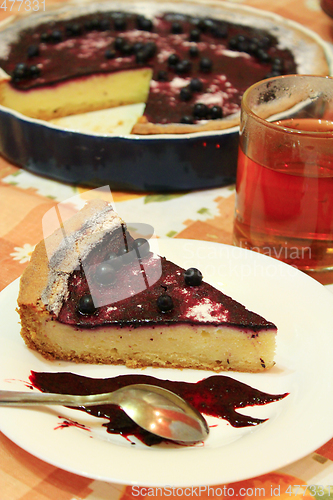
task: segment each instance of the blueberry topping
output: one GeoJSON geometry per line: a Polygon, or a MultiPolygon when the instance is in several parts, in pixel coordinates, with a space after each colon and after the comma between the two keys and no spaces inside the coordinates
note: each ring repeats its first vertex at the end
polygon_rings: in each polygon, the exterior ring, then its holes
{"type": "Polygon", "coordinates": [[[201,33],[199,29],[192,29],[190,32],[189,36],[189,40],[195,42],[201,41],[200,40],[201,33]]]}
{"type": "Polygon", "coordinates": [[[202,91],[203,87],[203,82],[198,78],[193,78],[190,82],[189,86],[191,90],[195,92],[199,92],[202,91]]]}
{"type": "Polygon", "coordinates": [[[63,37],[63,36],[60,30],[53,30],[50,35],[50,41],[57,43],[61,41],[63,37]]]}
{"type": "Polygon", "coordinates": [[[66,34],[69,36],[76,36],[80,35],[82,31],[82,28],[78,23],[74,23],[66,26],[66,34]]]}
{"type": "Polygon", "coordinates": [[[38,56],[39,54],[39,46],[37,45],[30,45],[27,50],[27,54],[28,58],[32,58],[38,56]]]}
{"type": "Polygon", "coordinates": [[[146,31],[152,31],[153,27],[153,22],[149,19],[143,16],[138,16],[137,19],[137,27],[139,30],[146,31]]]}
{"type": "Polygon", "coordinates": [[[213,65],[212,60],[206,57],[203,57],[200,61],[200,70],[207,73],[211,71],[213,65]]]}
{"type": "Polygon", "coordinates": [[[122,259],[122,263],[124,264],[128,264],[132,262],[136,257],[136,252],[132,251],[132,249],[130,248],[123,247],[119,253],[122,259]]]}
{"type": "Polygon", "coordinates": [[[258,49],[256,55],[261,62],[265,63],[269,63],[271,60],[271,58],[269,54],[263,49],[258,49]]]}
{"type": "Polygon", "coordinates": [[[51,37],[50,33],[44,32],[40,35],[40,41],[43,43],[48,43],[46,42],[50,41],[50,37],[51,37]]]}
{"type": "Polygon", "coordinates": [[[223,116],[223,112],[221,106],[215,105],[216,106],[212,106],[212,107],[210,110],[210,115],[211,119],[221,119],[223,116]]]}
{"type": "Polygon", "coordinates": [[[211,31],[214,36],[219,39],[222,39],[227,38],[228,34],[228,29],[227,25],[220,25],[218,26],[214,26],[212,30],[211,31]]]}
{"type": "Polygon", "coordinates": [[[136,62],[140,63],[144,63],[146,62],[154,56],[156,52],[156,44],[153,42],[148,42],[147,44],[143,45],[143,46],[136,54],[136,62]]]}
{"type": "Polygon", "coordinates": [[[114,283],[116,275],[115,273],[115,269],[113,267],[111,263],[106,263],[101,264],[96,268],[95,279],[96,282],[102,285],[109,285],[113,283],[114,283]]]}
{"type": "Polygon", "coordinates": [[[284,69],[284,63],[282,59],[278,57],[274,57],[276,58],[273,58],[271,62],[272,62],[272,71],[278,71],[282,72],[284,69]]]}
{"type": "Polygon", "coordinates": [[[160,311],[164,313],[169,311],[173,309],[173,302],[172,298],[168,295],[167,294],[163,294],[159,296],[157,300],[157,306],[160,311]]]}
{"type": "Polygon", "coordinates": [[[194,124],[194,120],[192,116],[188,115],[185,115],[181,118],[180,123],[185,124],[194,124]]]}
{"type": "Polygon", "coordinates": [[[196,103],[193,108],[193,116],[199,119],[203,119],[207,118],[209,114],[209,110],[208,106],[202,103],[196,103]]]}
{"type": "Polygon", "coordinates": [[[119,270],[122,266],[122,257],[113,252],[112,252],[108,254],[106,258],[106,261],[109,261],[115,271],[119,270]]]}
{"type": "Polygon", "coordinates": [[[123,45],[126,43],[125,39],[122,37],[119,36],[115,38],[114,45],[117,50],[121,50],[123,45]]]}
{"type": "Polygon", "coordinates": [[[150,58],[154,56],[157,50],[157,47],[155,43],[153,42],[147,42],[144,47],[145,52],[147,53],[147,57],[150,58]]]}
{"type": "Polygon", "coordinates": [[[163,70],[159,70],[156,77],[157,80],[163,82],[167,82],[168,80],[168,75],[167,71],[163,70]]]}
{"type": "Polygon", "coordinates": [[[180,57],[176,54],[171,54],[168,58],[168,64],[170,67],[174,67],[180,61],[180,57]]]}
{"type": "Polygon", "coordinates": [[[135,54],[136,54],[141,51],[144,47],[144,43],[142,42],[137,42],[133,44],[133,50],[135,54]]]}
{"type": "Polygon", "coordinates": [[[148,255],[150,251],[150,246],[148,240],[147,240],[144,238],[138,238],[134,241],[133,246],[133,247],[135,251],[137,254],[138,258],[142,258],[148,255]]]}
{"type": "Polygon", "coordinates": [[[29,67],[24,63],[18,63],[15,67],[13,73],[12,72],[12,77],[14,81],[18,81],[29,77],[29,67]]]}
{"type": "Polygon", "coordinates": [[[114,29],[118,31],[122,31],[126,29],[127,25],[126,20],[124,16],[119,16],[114,19],[114,29]]]}
{"type": "Polygon", "coordinates": [[[199,269],[193,268],[188,268],[184,273],[184,275],[185,283],[190,286],[199,286],[201,283],[203,278],[202,274],[199,269]]]}
{"type": "Polygon", "coordinates": [[[192,67],[191,63],[187,60],[183,60],[183,61],[178,62],[175,67],[175,70],[177,74],[184,74],[190,72],[192,67]]]}
{"type": "Polygon", "coordinates": [[[188,87],[183,87],[180,91],[179,96],[182,101],[189,101],[192,97],[193,94],[192,93],[191,89],[188,87]]]}
{"type": "Polygon", "coordinates": [[[35,65],[31,65],[33,66],[30,66],[29,71],[30,75],[32,78],[36,78],[40,75],[41,71],[39,67],[40,66],[35,65]]]}
{"type": "Polygon", "coordinates": [[[116,51],[112,49],[107,49],[105,52],[105,58],[108,59],[112,59],[116,57],[116,51]]]}
{"type": "Polygon", "coordinates": [[[128,56],[132,54],[133,52],[133,46],[130,42],[126,42],[126,40],[122,45],[120,49],[119,49],[123,55],[128,56]]]}
{"type": "Polygon", "coordinates": [[[82,296],[79,301],[78,309],[80,314],[87,315],[93,314],[96,310],[92,298],[90,294],[89,294],[82,296]]]}
{"type": "Polygon", "coordinates": [[[197,45],[191,45],[189,49],[189,53],[190,57],[195,58],[193,57],[198,57],[199,53],[199,49],[198,49],[197,45]]]}
{"type": "Polygon", "coordinates": [[[109,30],[111,26],[110,25],[110,20],[106,18],[104,18],[99,21],[98,28],[99,31],[105,31],[109,30]]]}
{"type": "Polygon", "coordinates": [[[96,18],[89,19],[84,25],[85,29],[89,31],[95,30],[99,30],[100,28],[100,23],[101,23],[100,19],[96,17],[96,18]]]}
{"type": "Polygon", "coordinates": [[[173,22],[171,28],[171,33],[174,34],[179,34],[183,33],[183,27],[181,23],[179,22],[173,22]]]}

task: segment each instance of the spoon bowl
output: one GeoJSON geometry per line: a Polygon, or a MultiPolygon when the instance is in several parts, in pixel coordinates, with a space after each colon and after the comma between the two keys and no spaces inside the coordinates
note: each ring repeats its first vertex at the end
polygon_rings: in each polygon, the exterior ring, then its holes
{"type": "Polygon", "coordinates": [[[132,384],[109,393],[96,394],[84,396],[63,394],[18,392],[14,391],[0,391],[0,406],[25,406],[48,405],[59,405],[75,407],[84,407],[96,405],[111,404],[117,405],[138,425],[144,429],[165,439],[188,444],[193,444],[204,440],[208,437],[209,429],[206,420],[193,406],[176,394],[164,388],[148,384],[132,384]]]}

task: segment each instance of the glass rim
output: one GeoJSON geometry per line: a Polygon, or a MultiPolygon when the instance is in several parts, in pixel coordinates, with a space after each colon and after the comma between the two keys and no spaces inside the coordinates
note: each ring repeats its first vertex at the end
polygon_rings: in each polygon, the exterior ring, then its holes
{"type": "MultiPolygon", "coordinates": [[[[247,102],[248,95],[255,89],[267,82],[282,81],[285,79],[301,79],[307,78],[315,80],[331,80],[333,85],[333,75],[322,75],[300,74],[289,74],[285,75],[274,76],[257,82],[247,88],[243,95],[241,105],[241,115],[245,109],[246,114],[250,116],[259,123],[274,130],[291,134],[306,136],[313,136],[325,138],[333,138],[333,125],[331,131],[316,131],[302,130],[277,124],[274,122],[270,122],[266,119],[259,116],[252,110],[247,102]]],[[[332,119],[332,125],[333,123],[333,117],[332,119]]]]}

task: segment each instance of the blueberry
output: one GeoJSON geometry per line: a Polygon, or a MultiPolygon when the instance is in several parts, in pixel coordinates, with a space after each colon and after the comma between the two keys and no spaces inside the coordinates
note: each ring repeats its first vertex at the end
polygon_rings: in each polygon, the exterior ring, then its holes
{"type": "Polygon", "coordinates": [[[271,60],[272,65],[272,70],[275,71],[283,71],[284,67],[284,62],[281,58],[277,57],[276,57],[271,60]]]}
{"type": "Polygon", "coordinates": [[[221,119],[223,116],[222,108],[220,106],[216,105],[210,109],[210,115],[211,119],[221,119]]]}
{"type": "Polygon", "coordinates": [[[92,298],[90,294],[89,294],[82,296],[79,301],[78,309],[80,314],[87,315],[93,314],[96,310],[92,298]]]}
{"type": "Polygon", "coordinates": [[[199,49],[198,49],[197,45],[191,45],[188,52],[189,52],[190,57],[198,57],[199,53],[199,49]]]}
{"type": "Polygon", "coordinates": [[[136,24],[138,29],[144,31],[152,31],[153,27],[153,22],[149,19],[143,16],[139,16],[138,15],[136,24]]]}
{"type": "Polygon", "coordinates": [[[150,251],[149,241],[144,238],[138,238],[134,241],[133,246],[133,247],[135,251],[137,254],[138,258],[142,258],[148,255],[150,251]]]}
{"type": "Polygon", "coordinates": [[[168,75],[167,71],[163,70],[159,70],[156,77],[157,80],[163,82],[167,82],[168,80],[168,75]]]}
{"type": "Polygon", "coordinates": [[[116,57],[116,51],[112,49],[107,49],[104,54],[106,59],[112,59],[116,57]]]}
{"type": "Polygon", "coordinates": [[[192,79],[191,80],[189,86],[192,91],[196,92],[200,92],[203,88],[203,82],[198,78],[194,78],[192,79]]]}
{"type": "Polygon", "coordinates": [[[171,28],[171,33],[174,34],[179,34],[183,33],[183,27],[181,23],[179,22],[173,22],[171,28]]]}
{"type": "Polygon", "coordinates": [[[125,41],[122,45],[120,49],[121,53],[126,56],[133,54],[133,45],[130,43],[125,41]]]}
{"type": "Polygon", "coordinates": [[[150,58],[154,56],[156,52],[157,48],[156,44],[153,42],[147,42],[144,47],[145,52],[147,53],[147,57],[150,58]]]}
{"type": "Polygon", "coordinates": [[[191,64],[188,60],[184,60],[179,62],[178,62],[175,67],[175,70],[177,74],[184,74],[190,72],[191,70],[192,65],[191,64]]]}
{"type": "Polygon", "coordinates": [[[182,101],[189,101],[192,97],[192,92],[190,88],[188,87],[183,87],[180,91],[179,96],[182,101]]]}
{"type": "Polygon", "coordinates": [[[140,63],[144,63],[146,62],[154,56],[156,52],[156,44],[153,42],[149,42],[143,46],[141,50],[139,50],[136,54],[136,62],[140,63]]]}
{"type": "Polygon", "coordinates": [[[202,103],[196,103],[193,108],[193,116],[199,119],[203,119],[207,118],[209,114],[209,110],[208,106],[202,103]]]}
{"type": "Polygon", "coordinates": [[[69,36],[76,36],[80,35],[82,31],[82,27],[77,23],[73,23],[66,26],[66,34],[69,36]]]}
{"type": "Polygon", "coordinates": [[[201,41],[200,40],[201,33],[199,29],[192,29],[190,32],[189,36],[189,40],[195,42],[201,41]]]}
{"type": "Polygon", "coordinates": [[[114,29],[118,31],[122,31],[126,29],[127,25],[127,24],[126,20],[124,16],[119,16],[121,17],[116,17],[114,20],[114,29]]]}
{"type": "Polygon", "coordinates": [[[180,123],[185,124],[194,124],[194,120],[192,116],[188,115],[184,115],[183,117],[182,115],[182,119],[181,117],[180,123]]]}
{"type": "Polygon", "coordinates": [[[110,252],[106,257],[106,261],[110,261],[108,262],[112,265],[113,269],[117,271],[118,270],[122,267],[122,258],[114,252],[110,252]]]}
{"type": "Polygon", "coordinates": [[[142,42],[135,42],[133,46],[133,50],[135,54],[141,51],[144,47],[144,43],[142,42]]]}
{"type": "Polygon", "coordinates": [[[110,20],[106,18],[104,18],[100,20],[98,24],[98,30],[101,31],[106,31],[110,29],[110,20]]]}
{"type": "Polygon", "coordinates": [[[114,45],[117,50],[121,50],[122,46],[126,43],[125,39],[123,37],[119,37],[119,36],[115,38],[114,45]]]}
{"type": "Polygon", "coordinates": [[[89,19],[85,24],[85,29],[89,31],[94,30],[99,30],[100,28],[100,19],[96,17],[96,18],[89,19]]]}
{"type": "Polygon", "coordinates": [[[29,71],[31,77],[36,78],[40,75],[41,71],[39,67],[40,66],[35,65],[31,65],[33,66],[30,66],[29,71]]]}
{"type": "Polygon", "coordinates": [[[45,43],[49,42],[51,37],[50,33],[46,32],[42,32],[44,33],[41,33],[40,37],[40,41],[43,43],[45,43]]]}
{"type": "Polygon", "coordinates": [[[144,49],[142,49],[135,54],[135,59],[137,63],[146,63],[148,60],[147,54],[144,49]]]}
{"type": "Polygon", "coordinates": [[[201,71],[206,72],[206,73],[211,71],[213,64],[211,60],[212,59],[206,58],[208,57],[203,57],[200,61],[200,62],[199,66],[201,71]]]}
{"type": "Polygon", "coordinates": [[[27,50],[27,54],[28,58],[30,58],[37,57],[39,54],[39,46],[37,45],[30,45],[27,50]]]}
{"type": "Polygon", "coordinates": [[[265,63],[269,63],[271,60],[271,58],[269,54],[263,49],[258,49],[256,55],[261,62],[265,63]]]}
{"type": "Polygon", "coordinates": [[[159,296],[157,300],[157,306],[160,311],[164,313],[169,311],[173,309],[173,302],[172,298],[168,295],[167,294],[163,294],[159,296]]]}
{"type": "Polygon", "coordinates": [[[121,255],[122,263],[124,264],[128,264],[132,262],[136,257],[136,252],[132,251],[132,248],[129,248],[123,247],[119,253],[120,257],[121,255]]]}
{"type": "Polygon", "coordinates": [[[102,285],[109,285],[113,283],[114,283],[116,275],[115,270],[112,265],[111,263],[105,263],[100,264],[96,269],[95,278],[96,282],[102,285]]]}
{"type": "Polygon", "coordinates": [[[12,77],[14,81],[18,81],[26,78],[29,77],[29,70],[28,66],[24,63],[18,63],[15,67],[13,73],[12,72],[12,77]]]}
{"type": "Polygon", "coordinates": [[[184,275],[185,283],[190,286],[199,286],[201,283],[203,278],[202,274],[199,269],[193,268],[188,268],[184,273],[184,275]]]}
{"type": "Polygon", "coordinates": [[[63,37],[63,36],[60,30],[53,30],[50,35],[50,40],[55,43],[57,43],[61,41],[63,37]]]}
{"type": "Polygon", "coordinates": [[[214,36],[219,39],[222,39],[227,38],[228,34],[228,29],[227,25],[216,25],[218,26],[214,26],[214,27],[211,31],[214,36]]]}
{"type": "Polygon", "coordinates": [[[180,57],[177,54],[173,53],[175,54],[171,54],[168,58],[168,64],[170,67],[174,67],[180,61],[180,57]]]}

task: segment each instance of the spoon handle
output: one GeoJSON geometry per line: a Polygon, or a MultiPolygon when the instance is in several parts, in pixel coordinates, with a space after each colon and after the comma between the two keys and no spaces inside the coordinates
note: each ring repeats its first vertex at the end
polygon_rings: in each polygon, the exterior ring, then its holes
{"type": "Polygon", "coordinates": [[[63,394],[41,393],[35,393],[0,390],[0,406],[24,406],[47,405],[64,405],[77,407],[80,406],[86,406],[102,404],[112,404],[112,394],[108,393],[104,394],[97,394],[85,396],[63,394]]]}

